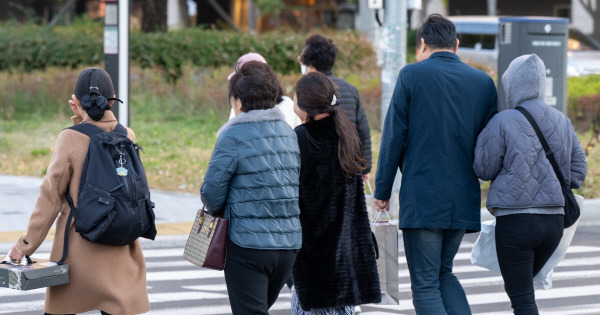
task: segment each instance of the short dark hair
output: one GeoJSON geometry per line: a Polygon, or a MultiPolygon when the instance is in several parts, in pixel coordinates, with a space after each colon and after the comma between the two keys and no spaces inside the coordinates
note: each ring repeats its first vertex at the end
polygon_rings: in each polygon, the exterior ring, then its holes
{"type": "Polygon", "coordinates": [[[316,34],[307,38],[304,44],[304,48],[301,56],[300,57],[300,61],[305,65],[314,67],[318,71],[322,72],[331,70],[335,62],[338,51],[337,47],[332,40],[321,35],[316,34]]]}
{"type": "Polygon", "coordinates": [[[420,48],[421,38],[423,38],[426,44],[432,49],[453,49],[456,45],[457,38],[456,29],[453,23],[439,14],[430,14],[423,22],[417,33],[416,40],[417,48],[420,48]]]}
{"type": "Polygon", "coordinates": [[[246,112],[253,110],[273,108],[277,100],[280,95],[281,89],[277,75],[269,65],[265,63],[257,61],[249,61],[244,64],[231,78],[229,82],[229,96],[240,100],[242,104],[241,111],[246,112]]]}

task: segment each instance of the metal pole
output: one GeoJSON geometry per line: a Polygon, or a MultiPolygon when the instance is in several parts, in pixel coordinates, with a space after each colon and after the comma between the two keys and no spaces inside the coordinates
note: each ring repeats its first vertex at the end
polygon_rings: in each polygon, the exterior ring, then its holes
{"type": "Polygon", "coordinates": [[[119,0],[119,17],[118,15],[119,24],[118,28],[119,32],[119,43],[118,66],[118,90],[119,92],[118,97],[124,102],[118,106],[118,118],[120,123],[125,126],[129,126],[129,0],[119,0]]]}
{"type": "MultiPolygon", "coordinates": [[[[407,0],[385,0],[384,19],[384,26],[382,38],[382,56],[383,60],[381,81],[382,83],[382,113],[381,118],[382,129],[389,106],[396,84],[398,75],[400,70],[406,63],[406,54],[407,12],[407,0]]],[[[400,192],[401,174],[398,169],[392,190],[394,194],[400,192]]],[[[394,214],[399,207],[397,196],[390,198],[390,209],[394,214]]]]}
{"type": "Polygon", "coordinates": [[[382,130],[383,124],[396,83],[398,74],[400,70],[406,63],[406,49],[407,11],[406,0],[385,0],[384,25],[382,40],[382,53],[383,61],[381,82],[382,80],[382,130]]]}

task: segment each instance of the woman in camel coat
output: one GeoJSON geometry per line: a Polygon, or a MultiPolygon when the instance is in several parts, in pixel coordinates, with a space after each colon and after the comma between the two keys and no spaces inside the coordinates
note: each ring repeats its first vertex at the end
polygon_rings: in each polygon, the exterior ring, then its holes
{"type": "MultiPolygon", "coordinates": [[[[44,311],[48,314],[73,314],[96,310],[101,310],[103,314],[136,314],[150,311],[146,283],[146,271],[144,257],[138,240],[126,246],[110,246],[93,243],[83,239],[72,224],[69,226],[68,253],[65,263],[69,265],[69,284],[47,287],[44,311]]],[[[64,229],[70,210],[66,197],[67,188],[77,206],[80,179],[90,140],[88,136],[73,130],[65,129],[59,134],[51,160],[26,232],[17,242],[10,253],[12,259],[21,259],[23,255],[32,255],[45,239],[52,225],[56,220],[56,232],[50,256],[50,261],[57,261],[61,259],[63,252],[64,229]]],[[[75,125],[82,122],[94,124],[105,131],[112,131],[118,123],[112,111],[102,108],[85,108],[80,101],[83,96],[78,94],[78,85],[97,87],[99,95],[110,101],[114,95],[112,83],[107,73],[100,68],[89,68],[81,72],[75,88],[75,93],[69,103],[75,115],[72,119],[75,125]]],[[[135,133],[127,127],[129,138],[135,142],[135,133]]]]}

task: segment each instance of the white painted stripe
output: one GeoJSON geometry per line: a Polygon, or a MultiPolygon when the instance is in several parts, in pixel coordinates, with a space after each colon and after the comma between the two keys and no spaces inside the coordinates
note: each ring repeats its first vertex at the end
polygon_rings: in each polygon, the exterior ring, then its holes
{"type": "MultiPolygon", "coordinates": [[[[144,249],[143,252],[145,258],[160,258],[173,257],[172,261],[185,261],[183,258],[183,248],[165,248],[161,249],[144,249]]],[[[567,252],[568,254],[572,254],[596,252],[600,252],[600,247],[594,246],[570,246],[567,252]]],[[[455,257],[455,261],[462,260],[470,260],[471,253],[470,252],[459,252],[455,257]]],[[[49,252],[36,252],[32,257],[43,259],[49,259],[49,252]]],[[[399,263],[406,264],[406,259],[403,253],[403,249],[399,249],[399,263]]],[[[473,247],[469,244],[461,244],[461,249],[473,247]]],[[[158,263],[157,261],[152,263],[158,263]]]]}
{"type": "Polygon", "coordinates": [[[39,311],[43,310],[44,304],[44,299],[40,300],[33,301],[17,302],[9,302],[0,304],[0,314],[9,314],[17,312],[34,311],[39,311]]]}
{"type": "MultiPolygon", "coordinates": [[[[583,315],[592,314],[596,315],[600,314],[600,304],[589,304],[587,305],[572,305],[563,307],[555,308],[545,308],[540,310],[542,314],[549,315],[555,314],[558,315],[583,315]]],[[[510,312],[490,312],[488,313],[483,313],[479,315],[504,315],[512,313],[510,312]]]]}
{"type": "MultiPolygon", "coordinates": [[[[561,298],[580,297],[584,296],[599,295],[600,293],[600,285],[592,285],[588,286],[557,288],[546,291],[536,291],[536,300],[541,300],[561,298]]],[[[492,292],[494,293],[472,294],[467,295],[469,305],[480,305],[505,302],[510,302],[506,294],[499,292],[492,292]]],[[[411,300],[401,300],[399,305],[373,305],[378,308],[403,311],[410,310],[414,308],[411,300]]]]}
{"type": "MultiPolygon", "coordinates": [[[[600,270],[584,270],[582,271],[574,271],[558,272],[554,272],[552,277],[553,281],[569,280],[584,279],[596,278],[600,278],[600,270]]],[[[481,277],[472,278],[466,279],[460,279],[460,283],[464,288],[473,287],[481,287],[497,285],[502,285],[505,283],[500,275],[499,276],[481,277]]],[[[411,292],[411,286],[410,282],[402,282],[399,286],[400,292],[411,292]]]]}
{"type": "MultiPolygon", "coordinates": [[[[170,268],[179,267],[185,267],[196,266],[191,263],[185,260],[174,260],[172,261],[148,262],[146,262],[146,266],[147,270],[149,270],[155,268],[161,268],[172,267],[170,268]]],[[[196,267],[199,268],[201,267],[196,267]]]]}
{"type": "MultiPolygon", "coordinates": [[[[600,247],[590,246],[572,246],[568,248],[567,254],[577,254],[581,253],[600,252],[600,247]]],[[[455,257],[454,261],[466,260],[470,261],[471,256],[471,252],[459,252],[455,257]]],[[[398,260],[400,264],[406,264],[406,257],[403,255],[399,253],[399,256],[398,260]]]]}
{"type": "Polygon", "coordinates": [[[183,289],[193,290],[202,291],[227,291],[227,289],[226,284],[216,284],[212,285],[198,285],[186,286],[182,286],[183,289]]]}
{"type": "Polygon", "coordinates": [[[143,254],[145,258],[171,257],[173,257],[173,260],[183,260],[183,252],[184,248],[183,247],[181,248],[175,248],[153,249],[147,249],[143,250],[143,254]]]}
{"type": "Polygon", "coordinates": [[[224,279],[224,272],[222,271],[203,269],[198,268],[198,270],[182,271],[174,271],[152,272],[147,273],[147,282],[158,281],[163,281],[186,280],[200,279],[219,278],[224,279]]]}
{"type": "Polygon", "coordinates": [[[179,301],[196,300],[222,299],[228,299],[228,294],[224,293],[204,292],[197,291],[193,292],[186,292],[164,293],[152,293],[148,295],[150,303],[173,302],[179,301]]]}
{"type": "Polygon", "coordinates": [[[1,288],[0,289],[0,297],[24,296],[29,296],[39,294],[45,294],[46,292],[46,288],[42,288],[31,290],[23,291],[5,288],[3,287],[1,288]]]}
{"type": "MultiPolygon", "coordinates": [[[[231,314],[231,309],[229,305],[210,306],[206,306],[190,308],[168,309],[169,310],[158,309],[151,313],[163,315],[210,315],[231,314]]],[[[290,301],[283,302],[278,300],[269,310],[283,310],[290,309],[290,301]]]]}

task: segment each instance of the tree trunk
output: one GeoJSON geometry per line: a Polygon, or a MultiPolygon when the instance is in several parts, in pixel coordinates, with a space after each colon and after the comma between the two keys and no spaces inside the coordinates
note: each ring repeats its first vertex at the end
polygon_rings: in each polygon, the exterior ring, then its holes
{"type": "Polygon", "coordinates": [[[142,32],[153,32],[157,31],[162,32],[167,32],[167,0],[145,0],[143,7],[142,28],[142,32]]]}

